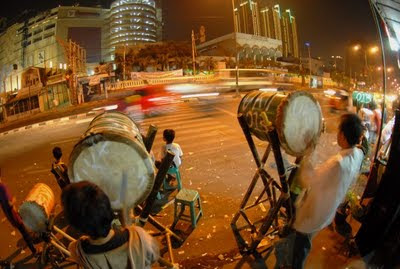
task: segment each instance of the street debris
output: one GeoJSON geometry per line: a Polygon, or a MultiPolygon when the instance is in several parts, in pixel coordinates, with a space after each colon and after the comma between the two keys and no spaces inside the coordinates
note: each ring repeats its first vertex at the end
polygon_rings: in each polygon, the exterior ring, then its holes
{"type": "Polygon", "coordinates": [[[15,236],[16,234],[15,230],[14,232],[13,230],[11,233],[12,236],[15,236]]]}
{"type": "Polygon", "coordinates": [[[218,255],[218,259],[222,261],[223,259],[224,261],[224,256],[225,255],[222,254],[218,255]]]}
{"type": "Polygon", "coordinates": [[[207,235],[207,239],[210,239],[212,237],[210,233],[207,235]]]}
{"type": "Polygon", "coordinates": [[[241,259],[244,257],[239,253],[237,254],[232,258],[235,260],[241,259]]]}
{"type": "Polygon", "coordinates": [[[207,253],[203,253],[201,256],[203,257],[207,255],[207,253]]]}
{"type": "Polygon", "coordinates": [[[181,250],[183,251],[179,251],[178,254],[181,255],[185,253],[185,251],[181,250]]]}
{"type": "Polygon", "coordinates": [[[194,169],[194,167],[189,167],[191,168],[187,168],[186,171],[189,171],[194,169]]]}

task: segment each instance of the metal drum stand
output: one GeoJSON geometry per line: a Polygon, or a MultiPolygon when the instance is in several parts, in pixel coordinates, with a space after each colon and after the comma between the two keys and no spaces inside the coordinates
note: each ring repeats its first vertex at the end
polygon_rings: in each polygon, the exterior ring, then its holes
{"type": "MultiPolygon", "coordinates": [[[[284,221],[290,222],[293,214],[290,201],[289,186],[287,174],[289,173],[289,179],[293,178],[296,166],[285,169],[282,157],[278,135],[276,130],[269,121],[265,113],[261,114],[268,131],[268,145],[261,159],[244,115],[240,113],[238,119],[254,159],[257,166],[257,170],[240,205],[240,209],[234,216],[231,222],[231,226],[241,254],[246,255],[253,255],[258,258],[260,254],[257,249],[261,241],[267,236],[277,233],[279,228],[278,217],[280,211],[284,217],[284,221]],[[272,150],[273,153],[279,177],[279,183],[266,171],[265,164],[272,150]],[[264,202],[269,205],[268,213],[262,217],[257,219],[253,219],[248,212],[258,206],[264,208],[264,202]],[[262,182],[263,187],[261,192],[258,196],[254,196],[255,200],[254,203],[251,199],[255,190],[260,177],[262,182]],[[245,225],[241,225],[240,221],[244,221],[245,225]],[[286,210],[281,210],[282,206],[286,210]],[[250,238],[250,242],[245,239],[250,238]],[[247,237],[244,237],[247,232],[247,237]]],[[[300,162],[300,158],[296,158],[296,163],[300,162]]]]}

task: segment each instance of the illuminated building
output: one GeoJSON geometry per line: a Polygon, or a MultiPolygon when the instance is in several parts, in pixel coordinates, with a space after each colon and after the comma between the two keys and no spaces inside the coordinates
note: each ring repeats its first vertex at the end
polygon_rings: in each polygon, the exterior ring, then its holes
{"type": "Polygon", "coordinates": [[[283,55],[286,57],[291,55],[297,58],[299,57],[299,52],[297,28],[296,20],[289,9],[284,12],[281,11],[281,7],[277,4],[272,6],[264,3],[264,1],[256,0],[235,0],[234,5],[236,28],[236,32],[259,36],[261,36],[282,41],[283,55]]]}
{"type": "Polygon", "coordinates": [[[157,42],[157,16],[155,0],[117,0],[111,3],[110,18],[110,28],[111,32],[110,39],[110,45],[113,47],[124,45],[135,45],[139,43],[157,42]]]}

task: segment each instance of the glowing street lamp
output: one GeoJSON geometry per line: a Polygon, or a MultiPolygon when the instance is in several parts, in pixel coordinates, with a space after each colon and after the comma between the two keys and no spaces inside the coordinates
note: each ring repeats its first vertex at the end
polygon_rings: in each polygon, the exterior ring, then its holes
{"type": "Polygon", "coordinates": [[[369,50],[369,51],[371,54],[375,54],[375,53],[379,52],[379,47],[377,46],[373,46],[375,47],[371,47],[369,50]]]}

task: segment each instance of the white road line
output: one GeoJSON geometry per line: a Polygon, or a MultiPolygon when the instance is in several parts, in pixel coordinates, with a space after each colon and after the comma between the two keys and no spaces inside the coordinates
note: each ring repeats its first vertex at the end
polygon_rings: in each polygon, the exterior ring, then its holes
{"type": "Polygon", "coordinates": [[[79,137],[74,137],[76,138],[72,138],[68,139],[55,142],[50,143],[51,145],[55,145],[67,143],[72,142],[79,140],[79,137]]]}
{"type": "MultiPolygon", "coordinates": [[[[200,122],[193,125],[192,122],[189,122],[180,126],[175,128],[175,131],[180,131],[188,129],[198,128],[201,127],[203,128],[209,126],[216,126],[221,124],[218,122],[208,120],[204,122],[200,122]]],[[[159,131],[164,128],[173,126],[173,124],[157,124],[153,123],[153,125],[157,126],[159,129],[159,131]]],[[[148,129],[149,125],[143,125],[142,124],[141,129],[146,130],[148,129]]],[[[198,129],[194,129],[197,131],[198,131],[198,129]]]]}
{"type": "Polygon", "coordinates": [[[234,117],[237,118],[237,114],[221,108],[216,107],[215,109],[222,112],[234,117]]]}
{"type": "Polygon", "coordinates": [[[50,168],[46,168],[48,169],[35,170],[26,172],[26,174],[30,175],[34,174],[38,174],[46,172],[50,172],[50,168]]]}
{"type": "Polygon", "coordinates": [[[89,118],[81,120],[76,121],[75,124],[80,124],[89,122],[93,120],[94,118],[95,117],[90,117],[92,118],[89,118]]]}

